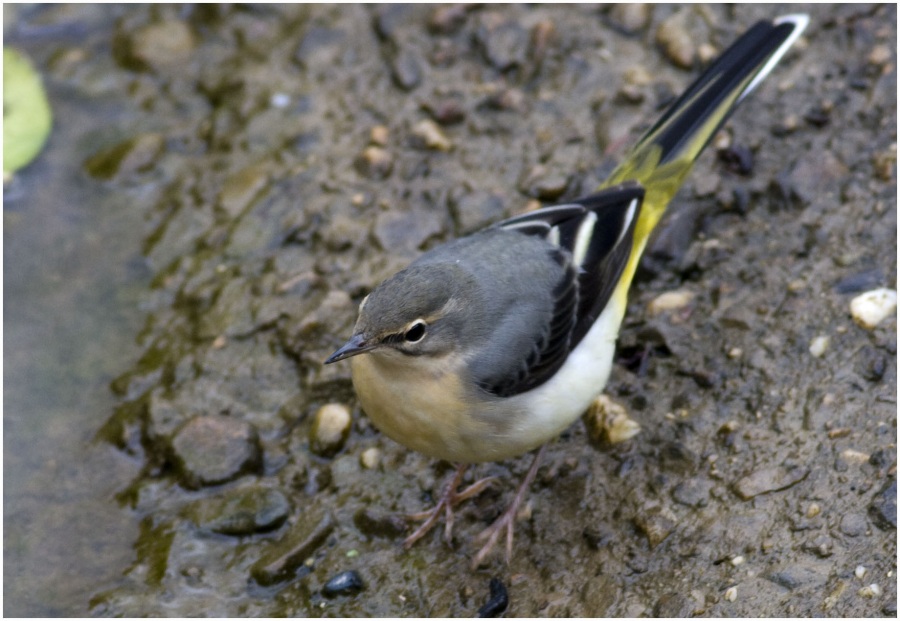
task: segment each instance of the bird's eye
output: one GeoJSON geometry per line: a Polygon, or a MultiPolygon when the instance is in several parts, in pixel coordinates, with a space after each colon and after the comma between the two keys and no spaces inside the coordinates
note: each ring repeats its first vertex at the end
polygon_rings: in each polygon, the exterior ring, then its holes
{"type": "Polygon", "coordinates": [[[424,337],[426,332],[426,324],[422,321],[417,321],[411,325],[404,335],[405,342],[414,343],[421,341],[424,337]]]}

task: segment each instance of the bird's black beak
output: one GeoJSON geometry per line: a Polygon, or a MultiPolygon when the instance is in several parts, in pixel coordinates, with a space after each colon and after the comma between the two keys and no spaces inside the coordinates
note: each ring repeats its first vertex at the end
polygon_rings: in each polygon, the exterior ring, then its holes
{"type": "Polygon", "coordinates": [[[323,364],[330,364],[360,354],[367,352],[375,348],[377,345],[368,343],[364,337],[360,334],[355,334],[342,346],[333,353],[323,364]]]}

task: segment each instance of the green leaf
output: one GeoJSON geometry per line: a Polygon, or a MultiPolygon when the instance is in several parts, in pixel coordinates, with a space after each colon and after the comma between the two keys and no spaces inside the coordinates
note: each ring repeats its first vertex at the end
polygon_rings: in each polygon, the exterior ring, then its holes
{"type": "Polygon", "coordinates": [[[47,140],[52,126],[52,113],[39,75],[25,56],[12,48],[3,48],[3,164],[4,178],[31,162],[39,153],[47,140]]]}

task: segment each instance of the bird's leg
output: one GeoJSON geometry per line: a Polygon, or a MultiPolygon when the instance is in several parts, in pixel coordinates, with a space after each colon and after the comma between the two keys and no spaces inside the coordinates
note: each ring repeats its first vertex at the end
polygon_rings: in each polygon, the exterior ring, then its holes
{"type": "Polygon", "coordinates": [[[520,484],[512,502],[502,515],[495,520],[491,525],[476,537],[476,541],[487,540],[485,544],[474,557],[471,566],[474,569],[480,566],[496,544],[501,532],[506,528],[506,559],[508,564],[511,560],[515,518],[535,477],[546,448],[544,444],[537,453],[526,475],[520,484]]]}
{"type": "Polygon", "coordinates": [[[482,492],[488,485],[494,481],[496,477],[489,477],[479,480],[460,492],[455,491],[460,485],[469,464],[460,464],[457,468],[455,475],[444,488],[434,508],[430,510],[408,516],[408,519],[416,521],[425,520],[423,524],[404,540],[404,547],[408,549],[418,540],[430,531],[440,518],[441,514],[445,514],[445,528],[444,539],[449,544],[451,540],[454,517],[453,508],[460,503],[482,492]]]}

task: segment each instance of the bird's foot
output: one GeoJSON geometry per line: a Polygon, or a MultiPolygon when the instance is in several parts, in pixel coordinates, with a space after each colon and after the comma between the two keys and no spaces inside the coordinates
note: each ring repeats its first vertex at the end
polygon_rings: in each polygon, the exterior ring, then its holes
{"type": "Polygon", "coordinates": [[[449,545],[452,535],[452,530],[455,517],[453,510],[455,506],[466,500],[479,494],[497,478],[495,477],[482,478],[458,493],[457,489],[461,483],[468,464],[462,464],[457,467],[455,475],[445,487],[433,509],[408,516],[408,520],[417,521],[424,520],[423,524],[404,540],[404,547],[408,549],[436,525],[443,513],[445,517],[444,539],[449,545]]]}
{"type": "Polygon", "coordinates": [[[501,516],[496,519],[491,525],[476,537],[476,541],[487,541],[473,558],[471,565],[473,570],[481,566],[496,544],[502,532],[506,530],[506,560],[508,565],[511,560],[515,521],[520,508],[535,477],[546,447],[544,444],[535,456],[529,470],[517,489],[514,499],[501,516]]]}

